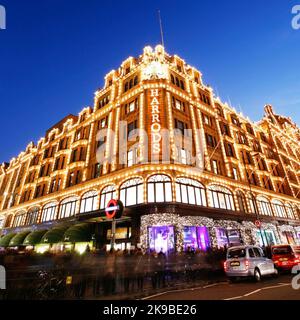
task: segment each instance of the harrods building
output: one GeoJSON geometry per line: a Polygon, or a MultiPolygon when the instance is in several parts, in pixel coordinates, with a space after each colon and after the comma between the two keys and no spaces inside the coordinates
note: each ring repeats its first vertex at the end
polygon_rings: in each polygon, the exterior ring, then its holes
{"type": "Polygon", "coordinates": [[[115,237],[119,249],[138,247],[166,252],[184,250],[188,247],[205,250],[210,247],[224,247],[240,244],[258,244],[265,246],[284,243],[300,244],[300,130],[291,119],[276,114],[270,105],[265,106],[263,119],[255,123],[218,98],[211,87],[203,83],[202,74],[179,57],[167,54],[161,45],[154,48],[146,47],[142,55],[137,58],[130,57],[117,68],[106,75],[104,88],[96,91],[93,107],[84,108],[78,115],[70,114],[46,131],[45,136],[35,144],[31,142],[22,153],[0,166],[0,250],[7,248],[34,250],[38,252],[68,250],[84,251],[88,244],[93,249],[105,247],[110,250],[112,234],[111,221],[106,218],[105,209],[110,199],[119,199],[125,207],[122,218],[117,221],[115,237]],[[142,129],[147,135],[132,135],[125,153],[119,140],[120,126],[125,121],[128,135],[136,129],[142,129]],[[169,130],[170,161],[162,161],[162,130],[169,130]],[[203,150],[203,169],[197,169],[191,159],[203,150]],[[155,153],[157,158],[155,162],[145,161],[145,156],[155,153]],[[103,149],[104,161],[98,162],[97,152],[103,149]],[[190,144],[181,143],[186,139],[185,130],[190,132],[190,144]],[[107,133],[102,140],[98,138],[99,131],[107,133]]]}

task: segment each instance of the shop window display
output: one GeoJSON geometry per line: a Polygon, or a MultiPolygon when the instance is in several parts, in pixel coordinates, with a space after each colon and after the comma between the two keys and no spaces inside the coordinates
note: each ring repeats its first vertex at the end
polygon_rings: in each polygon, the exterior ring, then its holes
{"type": "Polygon", "coordinates": [[[154,250],[158,253],[162,251],[163,253],[167,253],[175,250],[175,242],[174,227],[172,226],[160,226],[158,227],[150,227],[148,228],[148,232],[149,246],[150,250],[154,250]]]}

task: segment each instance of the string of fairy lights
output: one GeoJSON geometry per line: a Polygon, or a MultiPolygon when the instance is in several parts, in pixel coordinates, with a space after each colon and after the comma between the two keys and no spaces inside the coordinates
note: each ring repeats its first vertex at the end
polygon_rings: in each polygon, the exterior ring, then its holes
{"type": "MultiPolygon", "coordinates": [[[[94,108],[86,107],[79,113],[77,121],[72,118],[66,120],[61,131],[57,128],[52,129],[47,136],[40,139],[35,147],[33,143],[28,144],[25,152],[21,152],[18,157],[11,160],[7,169],[3,164],[0,168],[0,181],[9,176],[5,190],[15,190],[17,178],[13,181],[15,169],[20,173],[21,166],[25,165],[25,173],[35,170],[39,170],[42,163],[32,166],[28,165],[36,154],[41,154],[47,147],[57,144],[62,138],[67,136],[73,141],[77,130],[81,126],[90,126],[89,138],[73,142],[68,150],[61,150],[56,153],[56,158],[62,155],[66,156],[67,167],[51,173],[48,177],[43,177],[36,181],[25,185],[26,173],[22,179],[18,193],[22,194],[26,190],[35,189],[39,183],[46,183],[48,194],[40,198],[29,201],[7,209],[3,207],[9,194],[3,196],[0,210],[2,215],[15,214],[19,211],[24,210],[28,211],[31,207],[42,207],[46,204],[55,201],[59,202],[68,197],[75,196],[79,197],[91,190],[98,190],[98,204],[100,197],[99,191],[108,185],[115,184],[117,190],[127,180],[138,176],[144,180],[144,202],[147,203],[147,178],[155,172],[169,175],[172,180],[173,199],[175,202],[175,182],[177,177],[185,177],[206,182],[206,186],[217,184],[225,187],[232,192],[236,208],[240,207],[235,191],[240,190],[248,192],[247,184],[244,170],[240,170],[241,180],[237,181],[232,178],[231,166],[224,145],[225,139],[222,134],[219,122],[220,118],[216,111],[215,104],[221,105],[225,118],[234,113],[244,122],[250,123],[257,133],[263,131],[261,124],[252,123],[241,114],[237,114],[233,108],[219,99],[214,97],[212,88],[203,85],[201,72],[190,66],[182,59],[176,55],[172,57],[167,54],[162,46],[157,46],[154,51],[150,48],[146,47],[143,54],[137,59],[130,57],[123,62],[118,70],[113,70],[105,76],[105,88],[95,91],[94,108]],[[175,146],[172,95],[175,95],[188,103],[196,154],[203,148],[205,159],[210,158],[206,143],[202,112],[216,118],[216,127],[218,136],[221,140],[221,154],[225,162],[226,176],[215,175],[211,171],[211,163],[207,162],[207,172],[188,171],[186,165],[176,164],[139,164],[133,167],[118,170],[117,158],[112,162],[110,174],[108,163],[103,164],[103,175],[97,179],[88,180],[88,172],[93,150],[92,146],[96,128],[96,122],[105,116],[108,117],[107,129],[118,133],[122,105],[129,100],[139,96],[139,110],[138,121],[140,129],[146,130],[146,115],[145,102],[147,98],[145,92],[156,89],[166,93],[166,116],[168,128],[170,132],[170,145],[175,146]],[[154,81],[144,80],[127,92],[123,93],[123,86],[126,81],[136,74],[140,76],[148,64],[154,60],[167,65],[169,72],[164,78],[154,81]],[[83,170],[82,183],[66,189],[68,174],[75,169],[83,170]],[[70,163],[71,154],[73,149],[83,145],[87,148],[85,161],[70,163]],[[50,180],[56,176],[63,177],[62,190],[57,193],[49,194],[50,180]],[[173,86],[170,79],[170,72],[180,75],[185,81],[185,91],[173,86]],[[208,106],[201,102],[199,95],[199,89],[209,93],[212,105],[208,106]],[[98,108],[98,102],[105,95],[110,95],[109,103],[101,108],[98,108]],[[85,120],[81,121],[82,115],[86,115],[85,120]],[[180,71],[177,67],[178,63],[182,66],[180,71]],[[196,134],[200,130],[201,135],[196,134]],[[200,81],[195,81],[196,77],[200,81]]],[[[285,203],[289,202],[298,207],[300,203],[299,199],[295,199],[296,194],[291,187],[293,197],[264,189],[259,178],[259,186],[252,186],[252,191],[258,195],[262,193],[270,199],[280,199],[285,203]]],[[[106,143],[106,158],[118,154],[118,135],[112,136],[108,133],[106,143]]],[[[238,151],[248,147],[238,145],[234,140],[234,129],[229,125],[231,138],[226,138],[233,143],[237,160],[230,160],[240,165],[242,161],[238,151]]],[[[291,137],[283,134],[287,140],[292,141],[292,148],[296,148],[298,142],[291,137]]],[[[146,140],[141,135],[139,143],[142,149],[146,140]]],[[[46,161],[51,164],[51,172],[54,165],[54,158],[46,161]]],[[[293,185],[288,176],[286,175],[287,185],[293,185]]],[[[281,161],[281,151],[274,140],[281,161]]],[[[170,160],[175,161],[175,147],[170,160]]],[[[291,161],[295,161],[294,157],[284,154],[291,161]]],[[[247,206],[251,206],[246,196],[247,206]]],[[[152,216],[154,222],[159,218],[152,216]]],[[[273,176],[270,180],[274,187],[273,176]]],[[[151,217],[144,217],[145,222],[151,217]]],[[[199,217],[199,221],[207,221],[199,217]]],[[[142,231],[141,239],[145,236],[142,231]]],[[[164,216],[160,215],[161,222],[164,216]]],[[[141,163],[144,158],[140,158],[141,163]]],[[[77,213],[79,208],[77,203],[77,213]]],[[[233,221],[233,226],[237,223],[233,221]]]]}

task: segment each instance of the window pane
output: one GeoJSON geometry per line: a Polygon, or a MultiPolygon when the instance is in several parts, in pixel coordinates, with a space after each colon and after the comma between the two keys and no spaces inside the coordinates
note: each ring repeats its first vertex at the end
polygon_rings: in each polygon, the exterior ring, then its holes
{"type": "Polygon", "coordinates": [[[154,199],[154,185],[153,183],[149,183],[148,186],[148,202],[154,203],[152,202],[156,201],[154,199]]]}
{"type": "Polygon", "coordinates": [[[126,192],[125,194],[125,189],[124,189],[120,191],[120,199],[122,203],[126,206],[127,205],[125,200],[126,200],[125,196],[126,192]]]}
{"type": "Polygon", "coordinates": [[[203,206],[207,206],[206,193],[204,189],[201,189],[201,196],[202,204],[203,206]]]}
{"type": "Polygon", "coordinates": [[[226,209],[231,209],[231,205],[230,200],[228,195],[224,195],[226,204],[226,209]]]}
{"type": "Polygon", "coordinates": [[[88,198],[87,200],[86,198],[85,212],[90,212],[92,211],[93,199],[94,198],[88,198]]]}
{"type": "Polygon", "coordinates": [[[171,183],[166,183],[165,186],[166,198],[166,202],[172,202],[172,190],[171,183]]]}
{"type": "Polygon", "coordinates": [[[218,193],[219,202],[220,204],[220,208],[225,209],[226,209],[226,204],[224,194],[220,193],[218,193]]]}
{"type": "Polygon", "coordinates": [[[181,202],[181,199],[180,186],[177,182],[176,185],[176,200],[177,202],[181,202]]]}
{"type": "Polygon", "coordinates": [[[131,188],[127,188],[126,192],[127,198],[126,205],[128,206],[135,205],[137,203],[136,194],[136,187],[129,187],[131,188]]]}
{"type": "Polygon", "coordinates": [[[201,189],[199,188],[195,188],[196,198],[196,204],[198,205],[202,205],[203,203],[202,204],[201,193],[201,189]]]}
{"type": "Polygon", "coordinates": [[[156,202],[163,202],[165,201],[163,184],[161,183],[156,183],[156,202]]]}
{"type": "Polygon", "coordinates": [[[103,193],[101,196],[100,205],[100,209],[105,209],[105,196],[103,193]]]}
{"type": "Polygon", "coordinates": [[[219,200],[218,198],[218,194],[216,192],[212,192],[213,201],[214,207],[219,208],[220,208],[219,200]]]}
{"type": "Polygon", "coordinates": [[[182,203],[188,203],[187,191],[187,187],[185,185],[181,185],[182,197],[182,203]]]}
{"type": "Polygon", "coordinates": [[[188,192],[189,204],[196,204],[195,194],[194,191],[194,187],[190,186],[188,186],[188,192]]]}
{"type": "Polygon", "coordinates": [[[137,203],[139,204],[144,202],[144,188],[142,184],[138,186],[138,194],[137,203]]]}

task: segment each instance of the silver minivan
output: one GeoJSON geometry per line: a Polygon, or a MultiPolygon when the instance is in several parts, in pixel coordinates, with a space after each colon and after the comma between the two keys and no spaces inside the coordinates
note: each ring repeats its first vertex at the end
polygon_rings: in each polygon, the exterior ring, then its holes
{"type": "Polygon", "coordinates": [[[272,260],[267,258],[261,248],[256,246],[236,246],[228,249],[227,254],[227,258],[224,264],[224,270],[228,278],[233,281],[241,277],[250,277],[254,278],[257,282],[260,281],[263,276],[270,275],[276,275],[279,273],[276,269],[272,260]]]}

